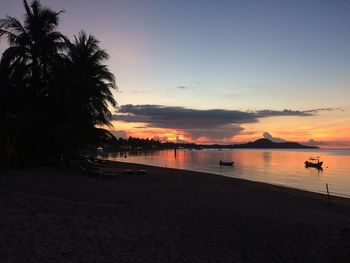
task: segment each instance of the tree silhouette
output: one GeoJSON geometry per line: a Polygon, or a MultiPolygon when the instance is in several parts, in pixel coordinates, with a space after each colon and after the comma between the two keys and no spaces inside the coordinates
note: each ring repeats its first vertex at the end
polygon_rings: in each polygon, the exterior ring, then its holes
{"type": "Polygon", "coordinates": [[[108,106],[115,107],[116,103],[110,89],[115,88],[114,76],[103,63],[108,58],[108,54],[99,47],[99,41],[92,36],[82,32],[71,42],[57,28],[59,17],[62,11],[56,12],[46,7],[42,7],[39,1],[35,0],[30,5],[24,0],[25,15],[23,24],[17,18],[9,16],[0,20],[0,37],[6,37],[9,46],[1,56],[0,65],[0,153],[0,162],[7,163],[38,163],[56,161],[63,157],[72,159],[78,148],[93,144],[97,144],[99,139],[105,139],[113,136],[100,126],[110,124],[111,113],[108,106]]]}

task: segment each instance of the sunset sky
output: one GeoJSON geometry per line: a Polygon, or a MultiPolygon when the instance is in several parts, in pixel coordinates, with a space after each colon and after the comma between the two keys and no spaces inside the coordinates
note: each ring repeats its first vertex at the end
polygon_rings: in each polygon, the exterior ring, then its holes
{"type": "MultiPolygon", "coordinates": [[[[112,56],[107,64],[116,77],[119,90],[114,92],[120,111],[115,111],[112,131],[118,136],[134,136],[203,143],[234,143],[259,139],[265,132],[265,137],[279,141],[283,140],[305,142],[324,147],[350,147],[350,0],[243,0],[239,1],[139,0],[62,0],[58,1],[42,0],[42,4],[56,10],[66,10],[61,16],[59,29],[70,38],[81,30],[91,33],[101,41],[101,45],[112,56]]],[[[24,11],[21,0],[0,0],[0,17],[7,15],[21,17],[24,11]]],[[[7,45],[3,38],[0,43],[1,52],[7,45]]]]}

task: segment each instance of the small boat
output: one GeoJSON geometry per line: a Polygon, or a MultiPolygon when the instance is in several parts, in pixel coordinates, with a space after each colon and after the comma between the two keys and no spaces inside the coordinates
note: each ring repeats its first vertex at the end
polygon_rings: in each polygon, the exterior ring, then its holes
{"type": "Polygon", "coordinates": [[[312,157],[314,158],[310,158],[309,161],[305,161],[305,167],[307,168],[312,167],[318,169],[322,169],[323,161],[320,162],[319,159],[319,157],[312,157]]]}
{"type": "Polygon", "coordinates": [[[220,160],[219,164],[222,165],[229,166],[233,166],[234,164],[234,162],[224,162],[220,160]]]}

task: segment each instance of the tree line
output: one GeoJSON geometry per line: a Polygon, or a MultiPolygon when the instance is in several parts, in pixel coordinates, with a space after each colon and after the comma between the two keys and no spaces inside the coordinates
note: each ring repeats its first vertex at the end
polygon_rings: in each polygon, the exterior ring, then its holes
{"type": "Polygon", "coordinates": [[[110,152],[118,151],[139,150],[158,150],[165,149],[184,148],[184,147],[188,148],[192,146],[193,148],[196,144],[189,144],[170,142],[162,142],[158,140],[146,138],[147,139],[141,138],[130,137],[128,138],[119,138],[110,142],[109,143],[106,148],[108,148],[106,150],[110,152]]]}
{"type": "Polygon", "coordinates": [[[100,48],[99,42],[95,37],[84,32],[80,32],[71,40],[57,29],[62,11],[54,11],[41,5],[39,1],[35,0],[30,3],[24,0],[23,5],[25,11],[23,21],[15,17],[9,16],[0,19],[0,41],[7,40],[8,44],[0,59],[0,165],[25,165],[57,162],[63,159],[68,160],[75,157],[78,150],[83,147],[100,144],[115,139],[107,130],[102,128],[111,125],[111,109],[117,105],[111,91],[116,88],[114,76],[105,64],[109,57],[106,51],[100,48]]]}

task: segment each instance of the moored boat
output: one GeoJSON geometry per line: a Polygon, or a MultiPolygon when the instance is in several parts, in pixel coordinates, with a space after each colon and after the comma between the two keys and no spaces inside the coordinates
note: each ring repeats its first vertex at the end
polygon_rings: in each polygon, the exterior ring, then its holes
{"type": "Polygon", "coordinates": [[[224,162],[220,160],[219,164],[221,165],[232,166],[234,165],[234,162],[224,162]]]}
{"type": "Polygon", "coordinates": [[[306,168],[311,167],[317,168],[318,169],[322,169],[323,161],[320,162],[319,157],[312,157],[314,158],[310,158],[309,161],[305,161],[305,166],[306,168]]]}

